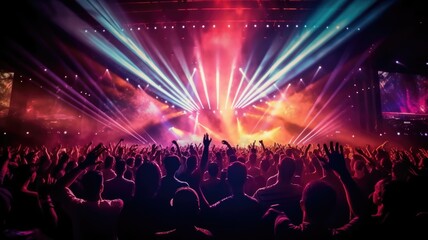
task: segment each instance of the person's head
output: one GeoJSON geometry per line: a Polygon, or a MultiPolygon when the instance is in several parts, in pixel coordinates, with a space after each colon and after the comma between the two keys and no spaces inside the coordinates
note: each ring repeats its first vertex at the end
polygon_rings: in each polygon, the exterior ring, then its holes
{"type": "Polygon", "coordinates": [[[161,176],[161,172],[159,166],[154,162],[143,162],[136,172],[135,181],[135,197],[140,198],[149,198],[154,196],[159,188],[161,176]]]}
{"type": "Polygon", "coordinates": [[[179,168],[180,166],[180,161],[178,156],[176,155],[168,155],[170,156],[166,156],[163,160],[163,165],[166,171],[166,174],[172,176],[174,175],[179,168]]]}
{"type": "Polygon", "coordinates": [[[216,162],[212,162],[208,164],[208,173],[210,177],[215,178],[218,176],[219,171],[219,167],[217,163],[216,162]]]}
{"type": "Polygon", "coordinates": [[[126,164],[129,168],[133,168],[135,164],[135,158],[133,157],[128,157],[126,160],[126,164]]]}
{"type": "Polygon", "coordinates": [[[256,153],[252,153],[249,155],[249,159],[248,160],[250,165],[255,165],[256,163],[257,158],[257,154],[256,153]]]}
{"type": "Polygon", "coordinates": [[[110,155],[106,156],[106,157],[104,161],[104,168],[107,169],[112,169],[113,167],[114,161],[114,157],[110,155]]]}
{"type": "Polygon", "coordinates": [[[314,222],[321,223],[330,217],[333,212],[335,208],[336,202],[336,193],[333,187],[327,183],[323,181],[319,180],[315,180],[308,183],[305,187],[302,193],[301,205],[304,216],[304,220],[310,222],[314,222]]]}
{"type": "Polygon", "coordinates": [[[296,166],[295,160],[289,157],[284,157],[279,163],[277,167],[278,167],[278,181],[283,182],[290,183],[293,177],[295,172],[296,166]]]}
{"type": "Polygon", "coordinates": [[[294,150],[291,148],[287,148],[285,151],[286,156],[292,158],[293,158],[293,154],[294,150]]]}
{"type": "Polygon", "coordinates": [[[380,180],[375,184],[374,189],[372,196],[372,200],[375,205],[378,206],[383,204],[383,202],[385,191],[385,186],[387,186],[390,182],[391,181],[390,178],[384,178],[380,180]]]}
{"type": "Polygon", "coordinates": [[[194,171],[192,170],[196,169],[197,163],[197,159],[195,155],[193,155],[189,156],[186,160],[186,169],[189,171],[194,171]]]}
{"type": "Polygon", "coordinates": [[[143,160],[143,158],[141,154],[137,154],[135,157],[135,168],[137,168],[142,164],[143,160]]]}
{"type": "Polygon", "coordinates": [[[171,205],[175,214],[176,218],[176,224],[183,226],[194,225],[197,217],[200,211],[199,197],[196,192],[192,188],[188,187],[182,187],[176,190],[174,197],[171,200],[171,205]]]}
{"type": "Polygon", "coordinates": [[[83,175],[81,182],[83,187],[85,198],[87,200],[91,201],[95,201],[100,199],[100,196],[103,190],[103,176],[101,172],[97,170],[91,170],[89,171],[83,175]]]}
{"type": "Polygon", "coordinates": [[[368,171],[366,167],[365,162],[364,160],[356,159],[355,158],[353,165],[353,170],[356,176],[364,176],[368,174],[368,171]]]}
{"type": "Polygon", "coordinates": [[[263,159],[260,163],[260,169],[262,173],[267,173],[270,167],[270,164],[269,160],[265,159],[263,159]]]}
{"type": "Polygon", "coordinates": [[[37,156],[35,152],[33,151],[29,151],[31,152],[28,152],[25,156],[26,161],[29,163],[35,163],[36,161],[37,156]]]}
{"type": "Polygon", "coordinates": [[[392,165],[391,173],[392,179],[397,180],[407,181],[411,176],[410,169],[410,165],[403,161],[395,161],[392,165]]]}
{"type": "Polygon", "coordinates": [[[230,164],[237,161],[238,159],[236,155],[229,155],[228,158],[229,158],[229,162],[230,164]]]}
{"type": "Polygon", "coordinates": [[[227,173],[227,179],[232,191],[241,190],[242,190],[247,178],[247,170],[246,165],[241,162],[237,161],[232,163],[228,166],[227,173]]]}
{"type": "Polygon", "coordinates": [[[237,156],[237,161],[238,161],[245,164],[246,162],[245,157],[241,156],[239,156],[238,158],[237,156]]]}
{"type": "Polygon", "coordinates": [[[280,154],[278,153],[274,153],[273,156],[274,163],[278,163],[280,158],[280,154]]]}
{"type": "Polygon", "coordinates": [[[215,153],[215,158],[216,156],[217,161],[221,161],[223,158],[222,153],[219,151],[215,153]]]}
{"type": "Polygon", "coordinates": [[[126,167],[127,165],[125,161],[126,160],[120,159],[116,162],[115,167],[115,171],[118,177],[119,176],[123,176],[124,172],[126,171],[126,167]]]}

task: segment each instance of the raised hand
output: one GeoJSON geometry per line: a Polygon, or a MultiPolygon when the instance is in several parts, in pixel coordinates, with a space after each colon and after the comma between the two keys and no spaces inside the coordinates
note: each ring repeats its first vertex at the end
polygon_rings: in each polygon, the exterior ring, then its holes
{"type": "MultiPolygon", "coordinates": [[[[346,166],[343,149],[343,146],[336,142],[335,146],[333,146],[333,142],[330,142],[330,148],[329,146],[328,148],[326,144],[323,145],[324,149],[325,152],[328,158],[328,162],[323,162],[341,176],[345,175],[346,174],[350,174],[346,166]]],[[[321,161],[325,161],[327,160],[323,160],[321,161]]]]}
{"type": "Polygon", "coordinates": [[[84,169],[85,168],[97,165],[98,164],[102,162],[100,161],[96,161],[101,154],[103,152],[106,150],[106,146],[105,148],[102,143],[100,143],[95,147],[87,154],[85,160],[78,166],[84,169]]]}
{"type": "Polygon", "coordinates": [[[210,136],[206,133],[205,135],[204,133],[203,139],[203,143],[204,147],[208,148],[212,140],[213,139],[208,137],[210,136]]]}

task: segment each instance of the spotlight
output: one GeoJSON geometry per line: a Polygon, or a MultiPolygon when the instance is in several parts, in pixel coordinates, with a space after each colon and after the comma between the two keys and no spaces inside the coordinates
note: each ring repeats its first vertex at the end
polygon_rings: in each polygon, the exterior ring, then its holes
{"type": "Polygon", "coordinates": [[[397,132],[397,135],[400,136],[402,134],[399,132],[397,132]]]}
{"type": "Polygon", "coordinates": [[[66,134],[69,132],[65,131],[62,133],[66,134]]]}
{"type": "Polygon", "coordinates": [[[28,131],[27,130],[26,135],[29,135],[31,133],[28,131]]]}
{"type": "Polygon", "coordinates": [[[183,25],[182,28],[183,29],[186,27],[183,25]]]}

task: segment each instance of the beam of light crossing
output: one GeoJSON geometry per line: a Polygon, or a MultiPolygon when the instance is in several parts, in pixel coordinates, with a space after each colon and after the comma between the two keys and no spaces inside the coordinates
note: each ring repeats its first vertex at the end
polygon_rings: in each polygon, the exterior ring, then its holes
{"type": "MultiPolygon", "coordinates": [[[[302,50],[293,60],[267,80],[262,86],[256,89],[256,84],[253,88],[253,93],[246,96],[237,107],[245,107],[253,101],[255,96],[269,94],[272,90],[271,85],[278,80],[292,69],[293,69],[300,63],[301,67],[294,72],[294,75],[288,76],[288,80],[304,70],[322,57],[329,53],[332,49],[336,47],[354,34],[353,32],[349,31],[345,32],[345,33],[334,30],[330,31],[325,31],[308,44],[302,50]],[[320,50],[321,47],[329,42],[329,45],[325,48],[320,50]],[[305,59],[316,53],[315,58],[305,59]]],[[[346,8],[331,24],[335,26],[347,26],[354,22],[365,11],[375,2],[373,1],[365,1],[364,4],[353,3],[346,8]]],[[[386,9],[386,6],[382,6],[377,9],[372,11],[365,19],[359,21],[359,26],[365,26],[378,15],[382,11],[386,9]]],[[[279,82],[285,81],[283,80],[279,82]]]]}
{"type": "Polygon", "coordinates": [[[216,80],[216,109],[219,110],[220,91],[220,78],[219,61],[219,57],[217,53],[216,60],[216,76],[215,74],[216,80]]]}
{"type": "Polygon", "coordinates": [[[192,89],[200,104],[200,108],[204,109],[204,108],[203,104],[199,95],[195,84],[193,78],[196,72],[196,68],[195,67],[192,74],[188,79],[189,83],[192,89]]]}
{"type": "Polygon", "coordinates": [[[234,59],[232,63],[232,64],[229,80],[228,85],[226,98],[225,103],[225,110],[228,109],[228,105],[229,99],[230,94],[233,81],[233,77],[235,68],[236,59],[234,59]]]}
{"type": "MultiPolygon", "coordinates": [[[[306,31],[301,37],[297,38],[293,38],[290,42],[283,46],[283,48],[280,52],[279,57],[264,74],[257,82],[248,94],[247,93],[249,86],[246,87],[237,102],[237,107],[240,107],[242,101],[247,98],[249,94],[256,90],[261,83],[271,74],[289,57],[313,34],[316,32],[312,31],[306,31]]],[[[316,13],[309,19],[308,24],[311,26],[316,24],[321,25],[325,23],[344,3],[344,1],[330,1],[328,4],[326,3],[320,7],[316,13]]],[[[249,83],[253,83],[258,75],[258,70],[249,83]]],[[[263,62],[266,60],[264,58],[263,62]]]]}
{"type": "MultiPolygon", "coordinates": [[[[133,128],[129,126],[123,125],[109,115],[104,112],[92,103],[85,98],[77,91],[65,84],[65,82],[58,76],[52,72],[48,71],[46,76],[41,74],[37,72],[32,72],[40,79],[53,88],[57,88],[56,87],[55,83],[65,87],[66,91],[61,91],[67,98],[61,98],[63,102],[64,102],[78,111],[83,113],[98,122],[106,126],[113,124],[117,129],[126,133],[132,136],[139,141],[143,142],[147,142],[147,140],[136,132],[133,128]],[[47,76],[51,78],[48,79],[47,76]]],[[[21,49],[22,54],[26,55],[28,59],[36,65],[44,65],[36,59],[25,51],[21,49]]],[[[48,91],[50,93],[56,97],[56,92],[48,91]]],[[[121,119],[118,117],[119,121],[124,119],[121,119]]],[[[92,80],[93,82],[92,78],[88,78],[92,80]]]]}
{"type": "Polygon", "coordinates": [[[203,66],[200,60],[199,63],[199,68],[200,76],[203,86],[204,91],[206,98],[207,104],[209,109],[211,109],[211,106],[208,92],[206,78],[205,79],[205,74],[203,66]]]}
{"type": "MultiPolygon", "coordinates": [[[[118,40],[126,47],[134,53],[138,57],[158,75],[163,81],[160,81],[164,84],[166,83],[170,90],[169,94],[166,96],[173,94],[176,98],[180,99],[180,102],[175,104],[181,107],[185,105],[187,109],[190,108],[196,110],[195,106],[189,105],[189,101],[186,97],[169,79],[159,68],[148,55],[144,50],[142,46],[137,46],[138,41],[133,41],[132,37],[126,34],[119,26],[118,22],[110,11],[106,7],[100,4],[98,6],[94,3],[87,3],[80,1],[81,6],[87,10],[92,16],[118,40]]],[[[142,79],[146,80],[145,78],[142,79]]]]}
{"type": "Polygon", "coordinates": [[[242,74],[242,78],[241,76],[240,82],[237,89],[235,93],[235,95],[232,102],[231,106],[233,107],[235,104],[236,99],[238,95],[244,81],[245,80],[247,79],[245,72],[241,69],[243,68],[239,68],[239,70],[242,74]]]}

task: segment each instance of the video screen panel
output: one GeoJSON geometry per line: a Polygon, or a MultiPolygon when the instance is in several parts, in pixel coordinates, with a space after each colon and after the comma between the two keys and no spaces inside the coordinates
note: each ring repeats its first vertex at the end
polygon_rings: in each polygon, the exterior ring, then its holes
{"type": "Polygon", "coordinates": [[[428,115],[428,76],[414,74],[410,74],[394,72],[378,71],[378,75],[380,92],[381,109],[383,118],[389,119],[392,118],[398,119],[419,118],[426,118],[428,115]]]}

